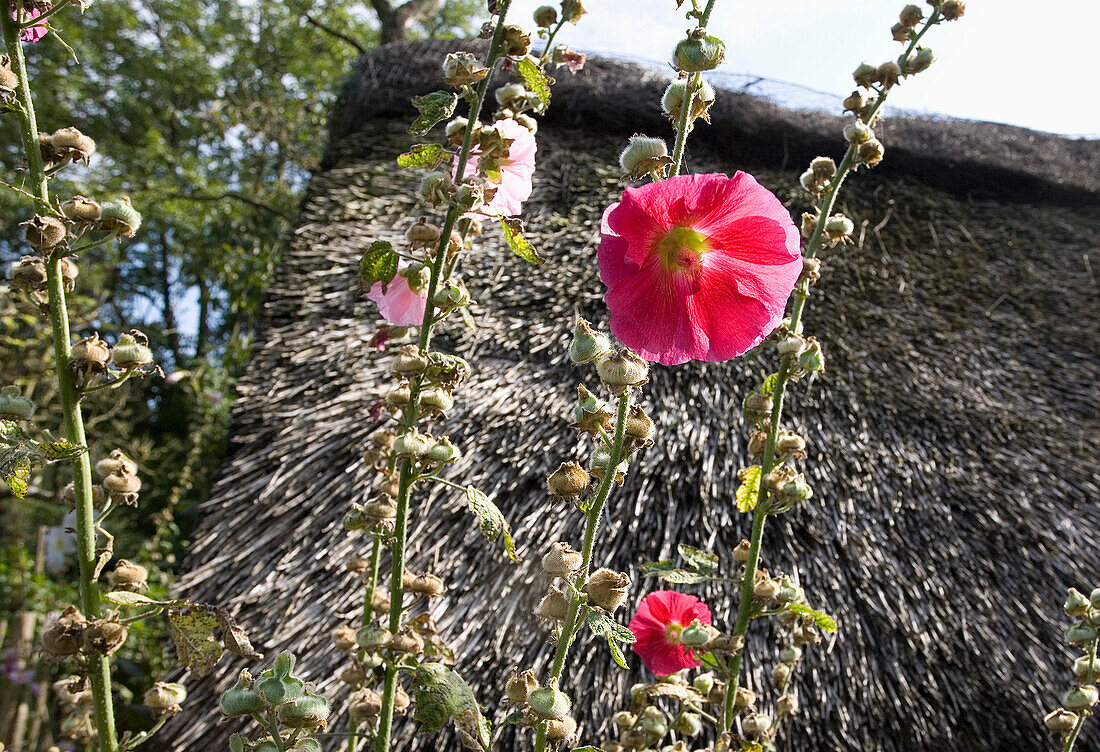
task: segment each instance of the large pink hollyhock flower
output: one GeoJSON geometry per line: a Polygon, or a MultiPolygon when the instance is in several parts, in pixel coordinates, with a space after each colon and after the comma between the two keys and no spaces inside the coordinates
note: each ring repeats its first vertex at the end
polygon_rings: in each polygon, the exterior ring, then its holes
{"type": "MultiPolygon", "coordinates": [[[[20,31],[20,40],[26,43],[33,43],[38,41],[47,34],[47,29],[44,23],[27,27],[20,31]]],[[[36,8],[24,11],[23,18],[24,22],[38,17],[42,13],[36,8]]],[[[20,20],[18,9],[13,12],[13,18],[18,21],[20,20]]],[[[48,8],[53,6],[46,6],[48,8]]]]}
{"type": "Polygon", "coordinates": [[[381,316],[394,326],[422,325],[427,301],[426,291],[417,291],[411,288],[407,279],[397,274],[388,284],[386,292],[382,292],[382,282],[375,282],[366,295],[377,304],[381,316]]]}
{"type": "Polygon", "coordinates": [[[711,614],[708,606],[694,596],[673,591],[655,591],[645,596],[628,626],[636,638],[633,649],[642,659],[647,669],[660,676],[667,676],[683,669],[697,667],[701,664],[692,651],[684,647],[679,640],[680,633],[695,620],[707,625],[711,624],[711,614]]]}
{"type": "Polygon", "coordinates": [[[598,258],[601,278],[608,288],[605,299],[610,311],[610,327],[615,336],[645,359],[672,366],[689,360],[722,361],[741,355],[762,340],[782,319],[785,306],[802,268],[798,232],[785,206],[750,175],[739,172],[731,178],[719,173],[685,175],[625,190],[621,201],[604,211],[598,258]]]}
{"type": "MultiPolygon", "coordinates": [[[[478,210],[482,214],[514,216],[519,214],[522,208],[522,203],[531,195],[533,188],[532,178],[535,168],[536,140],[532,132],[513,119],[505,119],[494,123],[505,138],[512,139],[507,158],[500,166],[501,180],[493,199],[478,210]]],[[[477,174],[479,159],[475,151],[469,158],[465,171],[465,177],[477,174]]]]}

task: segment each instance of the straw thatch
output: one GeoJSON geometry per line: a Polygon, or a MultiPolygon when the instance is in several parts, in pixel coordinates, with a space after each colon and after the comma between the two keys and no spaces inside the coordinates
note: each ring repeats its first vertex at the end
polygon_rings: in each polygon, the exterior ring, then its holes
{"type": "MultiPolygon", "coordinates": [[[[1064,588],[1100,585],[1100,476],[1094,454],[1100,419],[1100,321],[1096,267],[1100,262],[1099,145],[989,124],[903,119],[884,126],[887,162],[851,180],[841,206],[857,223],[857,245],[829,250],[806,327],[825,343],[830,368],[822,379],[796,385],[790,413],[812,441],[807,466],[817,493],[811,503],[769,525],[765,565],[800,572],[811,599],[837,615],[842,628],[835,640],[809,652],[797,679],[804,711],[787,730],[781,749],[847,750],[1039,750],[1051,747],[1039,720],[1068,683],[1070,654],[1060,640],[1064,588]]],[[[387,386],[388,357],[367,345],[378,324],[374,307],[355,291],[355,262],[367,242],[398,237],[418,210],[407,197],[417,177],[394,167],[393,157],[408,146],[409,96],[433,89],[443,45],[389,45],[366,57],[336,112],[325,167],[315,175],[267,301],[252,364],[239,386],[229,456],[194,541],[184,593],[229,604],[263,649],[297,651],[306,674],[342,703],[347,695],[335,679],[342,662],[327,640],[333,626],[356,619],[362,589],[341,565],[361,541],[339,528],[347,504],[370,494],[369,475],[359,458],[373,427],[369,412],[387,386]]],[[[494,229],[462,268],[476,297],[478,330],[450,329],[437,342],[471,360],[475,371],[447,427],[466,455],[449,475],[489,492],[511,521],[527,558],[514,566],[483,541],[458,495],[442,489],[415,500],[411,569],[444,574],[451,591],[432,611],[489,712],[499,717],[502,680],[510,666],[544,666],[549,650],[531,610],[545,587],[537,559],[551,540],[578,540],[579,515],[545,497],[542,478],[579,446],[563,420],[579,379],[594,387],[594,374],[568,365],[565,353],[575,315],[606,323],[594,258],[600,212],[619,193],[615,154],[630,133],[669,134],[657,109],[662,77],[627,65],[598,60],[575,79],[564,75],[539,135],[539,172],[524,218],[548,264],[531,268],[503,250],[494,229]]],[[[659,441],[635,462],[625,488],[614,493],[598,548],[599,563],[626,569],[667,555],[677,542],[728,552],[749,527],[731,505],[736,472],[745,461],[745,428],[736,408],[742,395],[767,373],[767,361],[656,368],[641,400],[660,425],[659,441]]],[[[698,171],[752,170],[797,212],[804,208],[793,185],[809,156],[840,151],[838,120],[783,110],[751,97],[720,92],[712,124],[693,135],[689,164],[698,171]]],[[[576,647],[565,684],[578,698],[584,739],[595,743],[624,688],[642,675],[615,670],[605,647],[586,637],[576,647]]],[[[226,665],[200,688],[170,737],[177,748],[221,750],[231,725],[219,722],[209,690],[227,685],[237,667],[226,665]]],[[[752,682],[761,688],[777,649],[773,635],[757,629],[749,650],[752,682]]],[[[720,621],[732,614],[731,591],[714,586],[703,593],[720,621]]],[[[1078,748],[1100,751],[1096,733],[1078,748]]],[[[636,580],[636,594],[654,585],[636,580]]]]}

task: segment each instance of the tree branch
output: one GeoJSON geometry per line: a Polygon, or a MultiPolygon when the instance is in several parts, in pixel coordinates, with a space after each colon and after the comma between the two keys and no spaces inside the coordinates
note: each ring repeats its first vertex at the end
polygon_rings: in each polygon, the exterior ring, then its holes
{"type": "Polygon", "coordinates": [[[351,45],[358,51],[360,55],[367,53],[366,47],[353,38],[330,27],[322,22],[307,14],[302,15],[307,23],[324,32],[351,45]]]}
{"type": "Polygon", "coordinates": [[[294,217],[280,210],[244,195],[233,191],[226,191],[219,194],[186,194],[180,193],[164,194],[165,198],[179,199],[200,202],[214,202],[226,199],[233,199],[280,217],[289,221],[293,221],[294,217]]]}

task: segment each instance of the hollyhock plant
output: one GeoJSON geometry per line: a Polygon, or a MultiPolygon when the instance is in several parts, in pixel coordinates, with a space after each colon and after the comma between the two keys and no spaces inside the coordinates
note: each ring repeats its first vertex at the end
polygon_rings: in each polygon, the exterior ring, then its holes
{"type": "Polygon", "coordinates": [[[646,359],[670,366],[691,360],[722,361],[738,356],[760,342],[782,319],[786,303],[802,268],[798,231],[782,203],[750,175],[739,171],[731,178],[723,174],[687,174],[624,191],[622,200],[604,211],[598,258],[601,277],[608,289],[606,296],[612,333],[646,359]]]}
{"type": "MultiPolygon", "coordinates": [[[[26,43],[33,43],[38,41],[46,35],[47,29],[44,23],[30,26],[20,31],[19,39],[26,43]]],[[[24,11],[22,20],[19,16],[18,10],[13,11],[13,17],[18,21],[25,22],[39,17],[42,13],[36,8],[24,11]]]]}
{"type": "Polygon", "coordinates": [[[700,666],[701,662],[695,658],[693,651],[686,648],[680,642],[680,633],[695,620],[707,625],[711,624],[710,608],[695,596],[674,591],[655,591],[645,596],[628,626],[636,640],[632,648],[642,659],[647,669],[660,676],[667,676],[681,670],[700,666]]]}
{"type": "MultiPolygon", "coordinates": [[[[492,199],[478,210],[482,213],[492,215],[516,216],[521,212],[523,202],[530,196],[533,189],[532,178],[535,168],[535,155],[537,147],[534,135],[529,129],[512,119],[503,119],[494,124],[504,137],[513,141],[508,151],[508,156],[500,165],[501,180],[492,199]]],[[[479,159],[475,151],[469,159],[465,172],[466,178],[478,172],[479,159]]]]}
{"type": "Polygon", "coordinates": [[[366,295],[378,305],[380,315],[393,326],[410,326],[422,324],[427,302],[427,296],[425,290],[416,290],[411,287],[407,278],[398,274],[388,284],[384,293],[381,281],[374,283],[366,295]]]}

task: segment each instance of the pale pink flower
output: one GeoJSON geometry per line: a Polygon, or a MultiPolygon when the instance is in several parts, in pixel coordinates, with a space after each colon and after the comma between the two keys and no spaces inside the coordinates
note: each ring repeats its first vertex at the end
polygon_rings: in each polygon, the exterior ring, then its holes
{"type": "Polygon", "coordinates": [[[584,67],[586,60],[586,55],[563,45],[558,45],[553,52],[553,62],[558,66],[567,66],[571,74],[575,74],[584,67]]]}
{"type": "MultiPolygon", "coordinates": [[[[33,43],[38,41],[47,34],[47,29],[44,23],[30,26],[20,31],[20,40],[26,43],[33,43]]],[[[42,14],[36,7],[29,10],[24,10],[22,19],[19,16],[18,9],[13,10],[13,18],[18,21],[22,20],[23,22],[36,18],[42,14]]]]}
{"type": "Polygon", "coordinates": [[[382,292],[382,282],[375,282],[366,295],[378,305],[380,315],[394,326],[422,325],[427,301],[426,291],[414,291],[405,277],[397,275],[388,283],[386,292],[382,292]]]}
{"type": "MultiPolygon", "coordinates": [[[[512,119],[505,119],[494,123],[505,138],[513,140],[506,159],[500,165],[501,181],[492,200],[479,209],[482,214],[514,216],[520,213],[523,203],[530,195],[533,189],[532,178],[535,168],[535,155],[537,146],[534,134],[524,126],[512,119]]],[[[469,158],[465,171],[465,178],[477,173],[479,161],[476,150],[469,158]]]]}
{"type": "Polygon", "coordinates": [[[655,591],[644,597],[628,627],[635,637],[633,649],[642,659],[647,669],[660,676],[667,676],[684,669],[698,667],[701,663],[690,649],[685,648],[680,641],[680,633],[696,620],[705,625],[711,624],[711,613],[709,607],[694,596],[673,591],[655,591]]]}
{"type": "Polygon", "coordinates": [[[608,290],[605,299],[610,311],[610,328],[618,339],[646,359],[670,366],[691,360],[722,361],[741,355],[768,335],[782,319],[785,306],[802,267],[798,233],[785,206],[750,175],[740,172],[731,178],[719,173],[685,175],[625,190],[621,202],[609,206],[602,218],[602,240],[598,250],[599,273],[608,290]]]}

